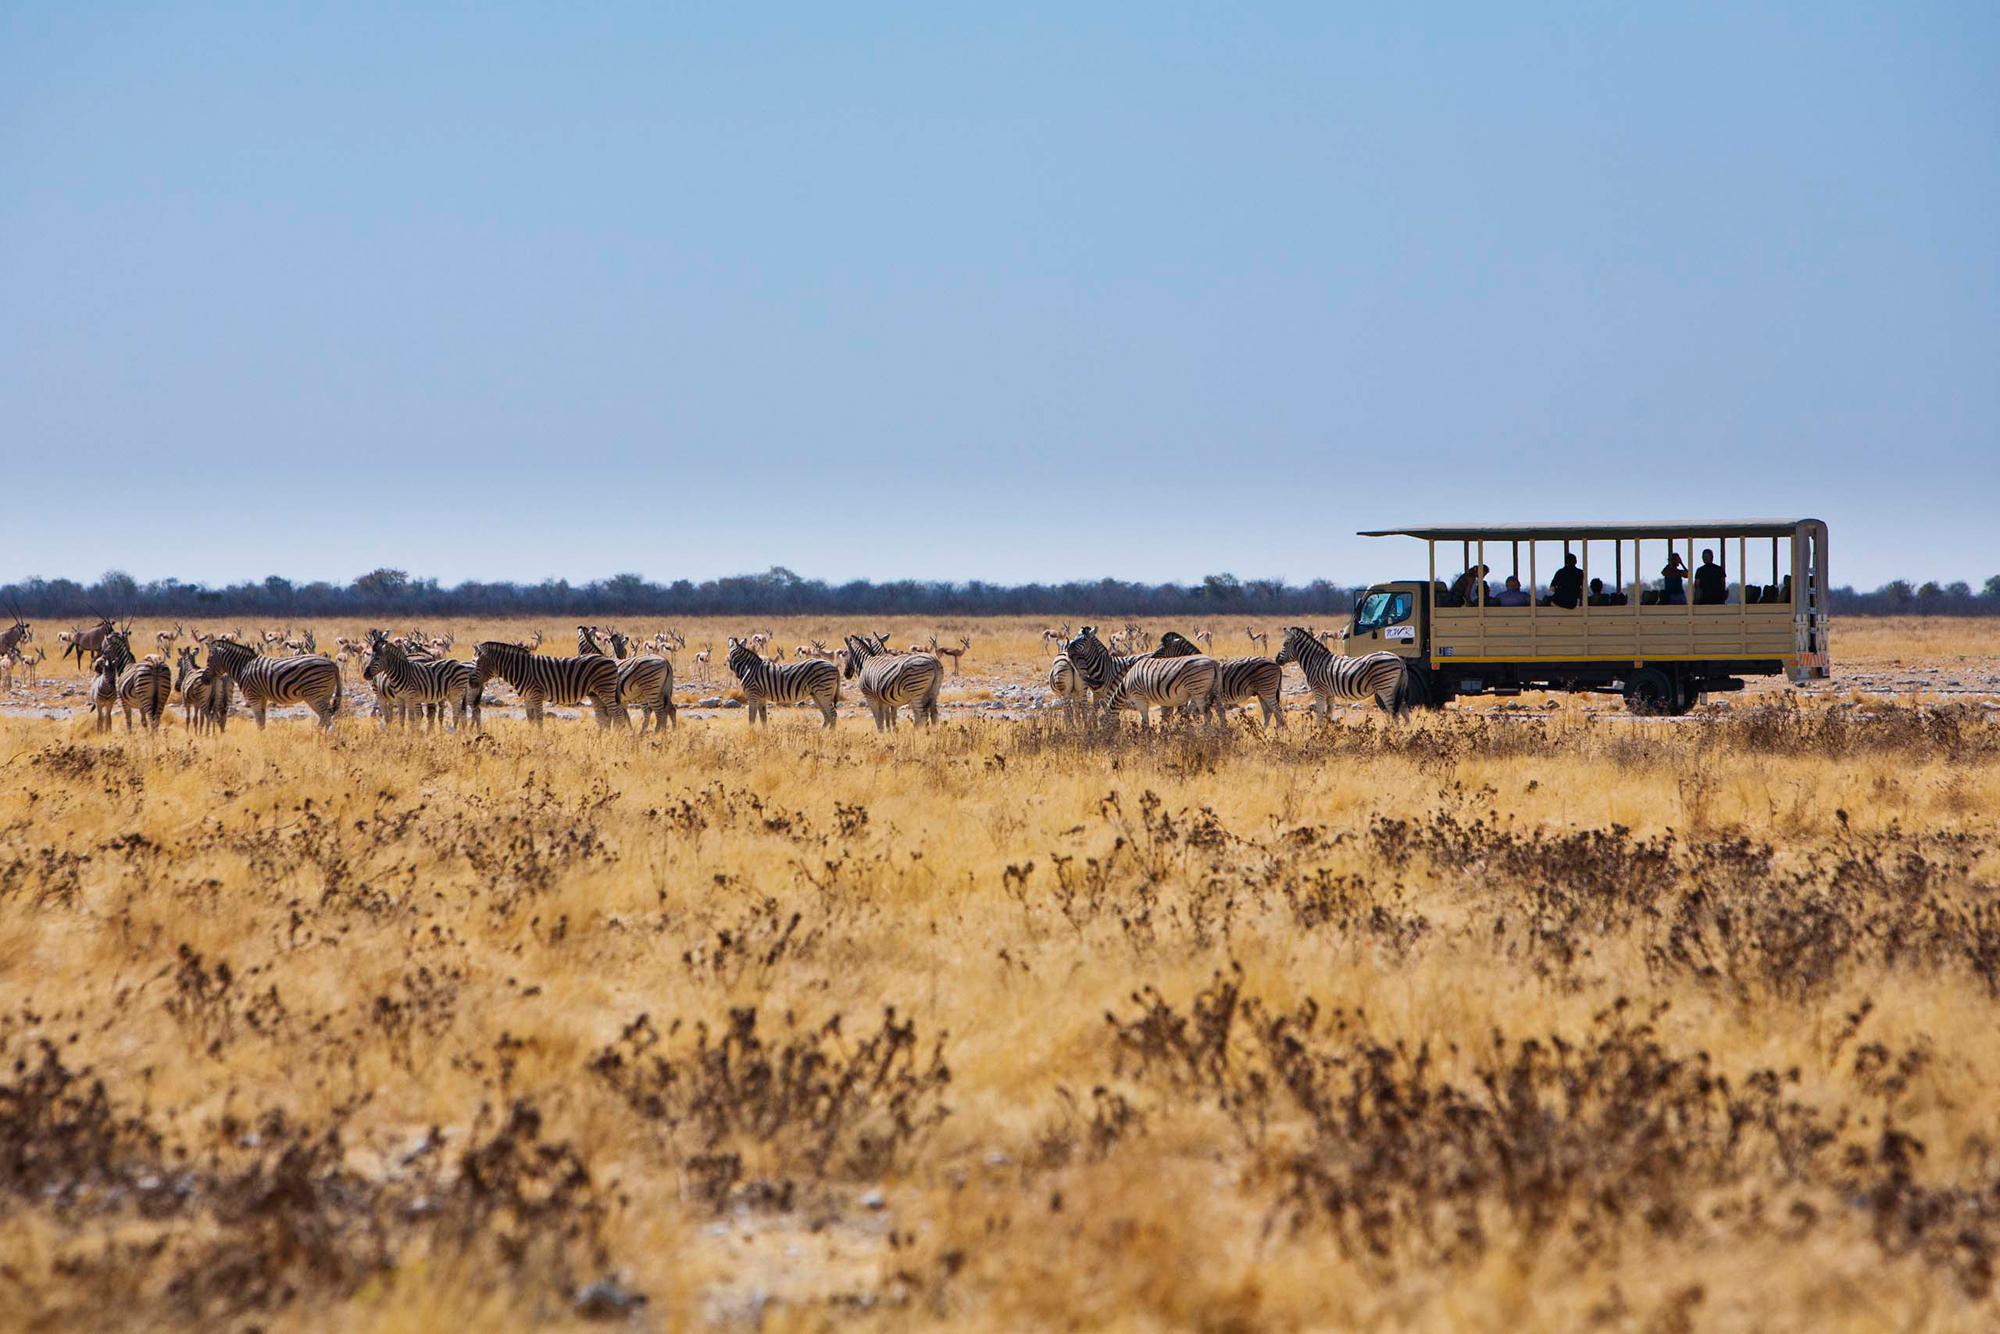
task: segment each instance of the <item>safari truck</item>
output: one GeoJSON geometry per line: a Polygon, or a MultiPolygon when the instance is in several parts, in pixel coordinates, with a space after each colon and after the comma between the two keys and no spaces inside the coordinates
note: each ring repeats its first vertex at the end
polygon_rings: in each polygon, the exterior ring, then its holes
{"type": "Polygon", "coordinates": [[[1414,537],[1428,548],[1428,578],[1374,584],[1359,599],[1350,623],[1340,632],[1341,652],[1352,657],[1385,650],[1407,659],[1409,703],[1437,707],[1461,695],[1516,695],[1525,690],[1618,693],[1636,714],[1681,715],[1708,693],[1741,690],[1747,677],[1784,675],[1795,684],[1828,677],[1827,524],[1810,518],[1640,523],[1432,526],[1363,531],[1362,537],[1414,537]],[[1769,542],[1769,583],[1749,582],[1762,575],[1765,542],[1769,542]],[[1488,563],[1506,565],[1509,575],[1495,574],[1488,563]]]}

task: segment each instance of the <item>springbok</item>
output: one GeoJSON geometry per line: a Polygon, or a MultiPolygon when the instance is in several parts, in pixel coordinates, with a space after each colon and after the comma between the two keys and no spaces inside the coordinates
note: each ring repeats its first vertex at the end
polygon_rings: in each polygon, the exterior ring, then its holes
{"type": "Polygon", "coordinates": [[[1245,633],[1253,645],[1260,650],[1267,648],[1268,640],[1268,634],[1259,632],[1246,626],[1245,633]]]}
{"type": "Polygon", "coordinates": [[[708,683],[708,667],[711,660],[712,650],[712,643],[705,643],[703,648],[695,654],[694,659],[700,679],[704,685],[708,683]]]}
{"type": "Polygon", "coordinates": [[[160,652],[164,655],[172,653],[174,645],[182,635],[183,627],[181,623],[176,621],[171,629],[156,632],[155,638],[160,652]]]}
{"type": "Polygon", "coordinates": [[[929,652],[934,656],[950,658],[952,665],[952,675],[960,675],[960,659],[970,646],[970,636],[961,636],[960,644],[957,648],[941,645],[934,634],[929,639],[929,652]]]}

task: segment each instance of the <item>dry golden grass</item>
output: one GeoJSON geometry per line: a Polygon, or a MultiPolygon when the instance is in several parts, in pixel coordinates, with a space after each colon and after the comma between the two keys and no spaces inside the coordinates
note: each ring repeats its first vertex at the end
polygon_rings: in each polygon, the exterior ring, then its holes
{"type": "MultiPolygon", "coordinates": [[[[1980,708],[1779,699],[1695,725],[1452,714],[1397,726],[1359,715],[1322,729],[1073,733],[1046,721],[957,721],[891,737],[782,710],[767,730],[725,716],[645,739],[500,719],[478,741],[281,721],[265,732],[94,738],[83,719],[0,718],[0,1214],[0,1307],[35,1328],[502,1329],[583,1325],[638,1293],[637,1328],[1662,1329],[1989,1329],[1999,1228],[2000,727],[1980,708]]],[[[965,691],[1039,670],[1038,624],[970,625],[965,691]]],[[[1952,626],[1927,651],[1991,652],[1952,626]]]]}

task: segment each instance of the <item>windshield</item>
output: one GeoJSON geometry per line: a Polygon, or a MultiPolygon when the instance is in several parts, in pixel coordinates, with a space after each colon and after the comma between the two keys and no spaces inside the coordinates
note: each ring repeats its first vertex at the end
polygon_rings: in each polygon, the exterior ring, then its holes
{"type": "Polygon", "coordinates": [[[1412,595],[1407,592],[1375,592],[1366,595],[1356,610],[1355,633],[1364,633],[1408,620],[1412,604],[1412,595]]]}

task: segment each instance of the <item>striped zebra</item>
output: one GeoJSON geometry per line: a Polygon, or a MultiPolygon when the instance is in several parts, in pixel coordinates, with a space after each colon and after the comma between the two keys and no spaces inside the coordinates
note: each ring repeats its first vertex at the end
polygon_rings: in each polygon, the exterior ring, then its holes
{"type": "MultiPolygon", "coordinates": [[[[172,672],[164,662],[155,657],[150,657],[127,668],[117,680],[116,691],[129,733],[133,730],[133,711],[138,710],[141,722],[156,731],[172,697],[172,672]]],[[[104,721],[105,727],[109,725],[108,716],[104,721]]]]}
{"type": "MultiPolygon", "coordinates": [[[[441,724],[445,707],[451,709],[454,729],[464,728],[469,708],[476,728],[479,724],[479,700],[482,693],[471,664],[451,658],[413,658],[380,631],[371,631],[371,652],[363,668],[364,676],[376,684],[378,700],[400,707],[405,722],[415,724],[408,711],[413,706],[422,708],[424,718],[432,725],[441,724]]],[[[393,722],[396,713],[393,706],[387,717],[393,722]]]]}
{"type": "Polygon", "coordinates": [[[749,640],[731,637],[726,665],[737,676],[748,702],[748,714],[750,723],[768,722],[768,704],[792,704],[811,699],[822,711],[825,727],[835,726],[840,674],[833,663],[817,659],[785,664],[765,662],[749,640]]]}
{"type": "Polygon", "coordinates": [[[512,686],[522,700],[529,721],[542,724],[544,704],[579,705],[588,700],[595,709],[600,726],[629,725],[629,715],[619,706],[616,663],[599,653],[570,657],[542,656],[523,646],[503,641],[485,641],[475,645],[474,680],[479,688],[496,675],[512,686]]]}
{"type": "Polygon", "coordinates": [[[1323,720],[1330,719],[1333,702],[1358,702],[1373,698],[1385,710],[1398,715],[1412,702],[1405,660],[1390,652],[1377,652],[1356,658],[1334,654],[1305,627],[1291,626],[1285,629],[1282,647],[1275,660],[1278,664],[1297,662],[1314,697],[1314,708],[1323,720]]]}
{"type": "Polygon", "coordinates": [[[1260,704],[1264,721],[1280,729],[1285,726],[1280,695],[1283,679],[1282,666],[1272,658],[1254,656],[1228,659],[1219,662],[1208,704],[1210,710],[1225,714],[1228,706],[1254,697],[1260,704]]]}
{"type": "MultiPolygon", "coordinates": [[[[1199,652],[1192,643],[1176,632],[1169,631],[1162,635],[1159,647],[1146,653],[1123,655],[1113,655],[1097,637],[1094,626],[1085,625],[1065,647],[1064,653],[1051,668],[1051,684],[1056,687],[1059,670],[1064,663],[1075,676],[1077,688],[1071,698],[1081,703],[1083,689],[1087,689],[1093,702],[1100,705],[1120,677],[1136,663],[1149,659],[1194,656],[1199,652]]],[[[1057,686],[1059,697],[1065,693],[1057,686]]]]}
{"type": "Polygon", "coordinates": [[[113,629],[98,641],[99,647],[93,660],[93,668],[96,678],[89,693],[89,701],[95,713],[95,731],[102,732],[110,730],[112,710],[119,705],[120,675],[135,664],[129,645],[129,636],[113,629]]]}
{"type": "Polygon", "coordinates": [[[1119,676],[1102,703],[1106,718],[1113,717],[1120,708],[1137,707],[1142,727],[1150,724],[1150,708],[1157,705],[1164,712],[1178,708],[1209,713],[1219,667],[1215,659],[1198,654],[1193,656],[1161,657],[1148,656],[1134,663],[1119,676]]]}
{"type": "Polygon", "coordinates": [[[641,731],[650,723],[656,731],[669,722],[677,727],[677,709],[673,699],[674,675],[671,661],[661,656],[642,655],[618,661],[616,671],[618,698],[621,711],[635,705],[642,709],[641,731]]]}
{"type": "Polygon", "coordinates": [[[229,693],[225,679],[213,666],[205,667],[197,665],[197,650],[190,646],[180,649],[174,689],[182,698],[187,726],[192,731],[202,731],[211,726],[223,731],[228,713],[229,693]]]}
{"type": "Polygon", "coordinates": [[[938,697],[943,677],[942,663],[929,654],[878,654],[856,636],[847,636],[842,676],[849,679],[858,678],[862,698],[872,713],[878,731],[896,729],[898,708],[910,707],[914,722],[919,726],[939,721],[938,697]]]}
{"type": "Polygon", "coordinates": [[[413,726],[419,713],[434,717],[435,705],[428,709],[405,698],[398,692],[394,683],[383,670],[379,660],[371,651],[363,663],[363,675],[375,692],[375,712],[385,728],[403,722],[413,726]],[[368,671],[369,666],[375,668],[373,672],[368,671]]]}
{"type": "Polygon", "coordinates": [[[1083,706],[1088,691],[1083,679],[1065,651],[1051,661],[1048,678],[1051,691],[1063,708],[1066,717],[1073,719],[1078,709],[1083,706]]]}
{"type": "Polygon", "coordinates": [[[316,654],[283,658],[263,657],[252,646],[227,639],[216,639],[210,645],[207,662],[223,678],[221,687],[225,692],[232,686],[241,693],[260,730],[265,727],[268,709],[274,705],[304,704],[311,708],[323,727],[330,730],[342,704],[342,683],[339,668],[331,659],[316,654]]]}

